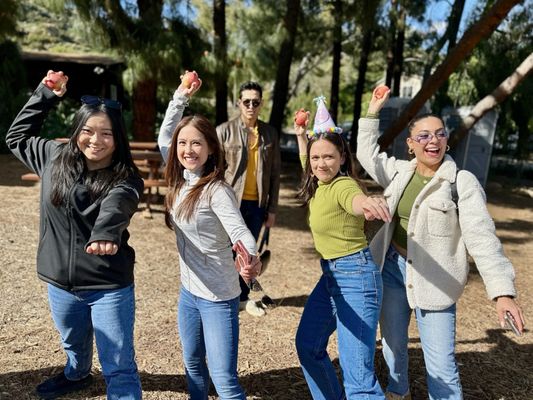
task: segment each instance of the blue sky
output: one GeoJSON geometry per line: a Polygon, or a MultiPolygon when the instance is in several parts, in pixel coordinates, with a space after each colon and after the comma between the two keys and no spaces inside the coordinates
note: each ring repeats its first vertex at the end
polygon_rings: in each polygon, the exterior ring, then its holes
{"type": "MultiPolygon", "coordinates": [[[[447,26],[447,21],[453,1],[444,0],[433,2],[427,7],[424,19],[425,21],[421,24],[415,21],[410,21],[412,25],[417,27],[422,30],[427,31],[426,21],[431,20],[433,28],[436,29],[439,34],[443,33],[447,26]]],[[[477,0],[466,0],[461,22],[461,24],[458,37],[461,37],[465,29],[467,21],[468,21],[471,13],[476,6],[477,0]]]]}

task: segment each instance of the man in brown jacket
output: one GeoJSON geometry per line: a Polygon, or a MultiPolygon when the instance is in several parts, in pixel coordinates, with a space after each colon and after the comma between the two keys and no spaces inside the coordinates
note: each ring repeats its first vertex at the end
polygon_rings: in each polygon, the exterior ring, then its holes
{"type": "MultiPolygon", "coordinates": [[[[278,131],[258,118],[262,104],[262,88],[258,83],[250,81],[242,84],[239,91],[239,100],[238,105],[240,112],[239,116],[218,126],[217,133],[224,150],[227,167],[225,174],[226,181],[233,187],[240,205],[240,210],[247,225],[253,235],[257,240],[263,225],[270,228],[274,225],[280,185],[280,152],[278,131]]],[[[249,298],[250,289],[240,277],[241,291],[241,308],[255,316],[263,316],[266,312],[249,298]]]]}

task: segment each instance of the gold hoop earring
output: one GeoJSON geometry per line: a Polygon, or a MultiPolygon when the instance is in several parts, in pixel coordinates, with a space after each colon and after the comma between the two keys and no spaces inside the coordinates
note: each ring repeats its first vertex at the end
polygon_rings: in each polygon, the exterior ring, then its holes
{"type": "Polygon", "coordinates": [[[411,148],[409,148],[408,153],[410,154],[414,154],[414,150],[411,148]]]}
{"type": "Polygon", "coordinates": [[[450,150],[450,146],[448,144],[446,147],[446,151],[449,151],[450,150]]]}

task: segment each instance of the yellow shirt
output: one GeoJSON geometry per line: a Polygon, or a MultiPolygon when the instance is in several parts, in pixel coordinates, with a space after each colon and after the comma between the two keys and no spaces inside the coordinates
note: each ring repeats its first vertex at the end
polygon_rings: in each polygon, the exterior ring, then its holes
{"type": "Polygon", "coordinates": [[[242,199],[255,201],[259,200],[257,181],[257,169],[259,153],[259,134],[257,126],[248,134],[248,156],[244,189],[242,199]]]}

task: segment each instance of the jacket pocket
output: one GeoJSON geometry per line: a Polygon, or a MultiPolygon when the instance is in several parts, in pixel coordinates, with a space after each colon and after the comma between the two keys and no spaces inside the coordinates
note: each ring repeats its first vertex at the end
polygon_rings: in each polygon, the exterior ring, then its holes
{"type": "Polygon", "coordinates": [[[431,235],[441,237],[448,237],[455,234],[458,220],[457,219],[456,205],[452,200],[444,199],[432,199],[428,201],[428,216],[427,220],[428,224],[428,230],[431,235]]]}

